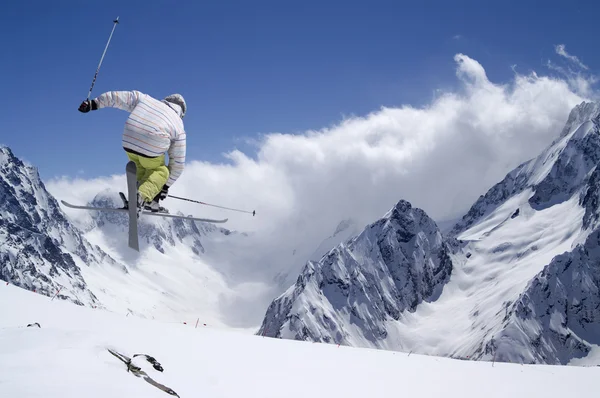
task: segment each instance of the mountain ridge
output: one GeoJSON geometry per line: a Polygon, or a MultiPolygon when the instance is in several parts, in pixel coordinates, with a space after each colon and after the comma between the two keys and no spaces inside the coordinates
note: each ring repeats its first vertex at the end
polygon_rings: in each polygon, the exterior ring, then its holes
{"type": "MultiPolygon", "coordinates": [[[[558,137],[538,156],[519,165],[478,199],[444,238],[453,265],[450,279],[444,282],[441,294],[395,313],[382,311],[369,319],[352,323],[336,321],[346,312],[333,310],[322,301],[330,293],[319,282],[310,294],[300,294],[314,276],[331,266],[331,259],[308,263],[294,286],[272,302],[258,332],[273,337],[320,341],[462,358],[533,363],[566,363],[586,355],[600,340],[600,304],[588,298],[584,311],[582,304],[586,297],[597,295],[599,288],[600,251],[593,251],[600,224],[600,104],[584,102],[573,109],[558,137]],[[574,285],[569,281],[570,273],[566,264],[575,264],[581,281],[574,285]],[[385,336],[378,340],[363,338],[364,326],[385,336]],[[563,300],[562,315],[553,315],[554,300],[563,300]],[[548,322],[547,316],[569,319],[563,322],[548,322]],[[594,332],[583,333],[582,323],[594,332]]],[[[330,252],[329,257],[343,257],[348,243],[342,243],[330,252]]],[[[364,265],[350,256],[347,273],[351,274],[364,265]]],[[[376,236],[364,250],[377,258],[377,240],[376,236]]],[[[343,285],[345,290],[357,289],[361,281],[349,280],[343,285]]],[[[412,297],[412,290],[401,290],[400,296],[412,297]]]]}

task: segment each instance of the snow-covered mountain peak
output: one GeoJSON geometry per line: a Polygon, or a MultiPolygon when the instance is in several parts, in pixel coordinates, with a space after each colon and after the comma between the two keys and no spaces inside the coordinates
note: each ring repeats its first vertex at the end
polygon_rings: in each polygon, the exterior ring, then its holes
{"type": "Polygon", "coordinates": [[[10,163],[20,167],[24,167],[25,165],[20,159],[16,157],[10,148],[10,147],[4,145],[0,145],[0,166],[2,166],[8,163],[10,163]]]}
{"type": "Polygon", "coordinates": [[[420,302],[434,298],[439,295],[452,270],[448,246],[442,240],[441,235],[434,222],[421,209],[413,208],[407,201],[399,201],[383,218],[368,226],[357,236],[331,250],[317,262],[309,261],[294,285],[272,303],[267,312],[259,333],[269,336],[360,345],[380,346],[385,344],[387,334],[386,321],[399,318],[404,310],[413,311],[420,302]]]}
{"type": "Polygon", "coordinates": [[[3,165],[13,158],[15,157],[9,147],[1,145],[0,146],[0,166],[3,165]]]}
{"type": "Polygon", "coordinates": [[[535,209],[540,210],[565,201],[584,190],[600,159],[600,104],[594,103],[582,103],[572,111],[561,136],[542,152],[539,156],[524,163],[506,175],[504,179],[479,198],[466,215],[454,227],[450,233],[451,236],[457,236],[484,219],[492,213],[501,205],[511,198],[525,191],[530,190],[529,204],[535,209]]]}
{"type": "Polygon", "coordinates": [[[559,139],[564,137],[568,135],[576,128],[585,122],[590,120],[598,122],[597,121],[600,116],[600,103],[594,102],[583,102],[573,108],[570,113],[566,123],[560,135],[559,139]]]}
{"type": "Polygon", "coordinates": [[[441,241],[442,237],[435,222],[420,208],[414,208],[408,201],[400,200],[393,208],[389,210],[379,222],[384,224],[383,228],[390,228],[394,229],[400,238],[407,242],[420,232],[426,233],[432,236],[436,236],[436,240],[441,241]]]}

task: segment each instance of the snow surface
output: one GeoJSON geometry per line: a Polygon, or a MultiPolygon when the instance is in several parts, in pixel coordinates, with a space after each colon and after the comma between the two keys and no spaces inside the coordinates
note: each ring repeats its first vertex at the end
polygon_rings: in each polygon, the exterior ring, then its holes
{"type": "MultiPolygon", "coordinates": [[[[597,379],[600,375],[600,367],[528,365],[466,361],[394,352],[250,336],[228,330],[191,325],[162,323],[78,306],[3,284],[0,289],[0,389],[5,397],[84,397],[95,398],[118,397],[168,397],[166,393],[127,372],[124,364],[107,352],[106,347],[114,348],[126,354],[143,353],[155,357],[165,369],[160,373],[147,366],[142,369],[158,382],[170,387],[181,397],[334,397],[441,397],[452,398],[489,397],[545,397],[590,396],[597,391],[597,379]],[[37,321],[42,328],[25,326],[37,321]]],[[[143,360],[135,362],[143,367],[143,360]]]]}
{"type": "Polygon", "coordinates": [[[459,357],[471,357],[485,338],[501,330],[506,303],[516,301],[525,289],[529,281],[549,264],[554,256],[570,250],[580,241],[583,210],[578,204],[577,197],[541,211],[533,211],[527,202],[532,192],[527,190],[507,201],[483,221],[458,237],[469,242],[459,255],[453,256],[454,268],[450,281],[437,301],[420,305],[415,313],[405,313],[400,321],[393,323],[397,332],[389,338],[397,341],[402,350],[411,350],[434,355],[451,355],[459,357]],[[519,216],[511,219],[516,209],[520,209],[519,216]],[[469,258],[464,259],[465,253],[470,253],[469,258]]]}

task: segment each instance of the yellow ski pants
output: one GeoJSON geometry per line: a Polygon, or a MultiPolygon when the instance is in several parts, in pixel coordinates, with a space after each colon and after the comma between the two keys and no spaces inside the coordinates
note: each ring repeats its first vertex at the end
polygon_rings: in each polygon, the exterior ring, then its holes
{"type": "Polygon", "coordinates": [[[153,158],[144,157],[132,153],[126,152],[129,159],[135,163],[137,168],[137,179],[139,186],[138,190],[141,196],[149,202],[153,200],[156,195],[160,192],[168,180],[169,176],[169,171],[165,163],[165,155],[153,158]]]}

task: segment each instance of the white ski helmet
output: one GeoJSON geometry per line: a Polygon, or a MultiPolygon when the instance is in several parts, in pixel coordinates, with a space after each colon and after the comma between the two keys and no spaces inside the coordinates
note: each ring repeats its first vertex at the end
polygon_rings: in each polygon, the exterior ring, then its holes
{"type": "Polygon", "coordinates": [[[182,95],[175,93],[177,94],[172,94],[168,96],[163,99],[164,102],[169,102],[180,106],[181,108],[182,113],[181,114],[181,119],[185,116],[187,108],[186,103],[182,95]]]}

